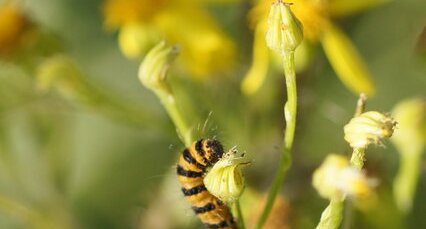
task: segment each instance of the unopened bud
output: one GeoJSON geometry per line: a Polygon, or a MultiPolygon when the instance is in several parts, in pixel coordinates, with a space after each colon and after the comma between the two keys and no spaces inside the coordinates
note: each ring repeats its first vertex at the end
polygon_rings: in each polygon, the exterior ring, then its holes
{"type": "Polygon", "coordinates": [[[394,109],[392,113],[396,120],[398,120],[398,130],[392,138],[392,141],[396,146],[401,153],[406,154],[420,154],[423,150],[426,145],[426,100],[419,98],[414,98],[399,103],[394,109]]]}
{"type": "Polygon", "coordinates": [[[232,203],[236,201],[242,193],[244,186],[244,178],[241,171],[241,166],[248,164],[248,163],[242,155],[237,155],[237,151],[234,149],[232,149],[224,155],[212,168],[207,174],[204,179],[204,183],[208,191],[221,200],[227,203],[232,203]]]}
{"type": "Polygon", "coordinates": [[[148,88],[156,92],[162,92],[168,94],[171,92],[170,88],[166,81],[166,76],[169,68],[172,63],[176,57],[178,53],[178,46],[166,46],[165,42],[161,42],[150,50],[141,64],[139,68],[139,78],[143,85],[148,88]]]}
{"type": "Polygon", "coordinates": [[[62,55],[59,55],[48,58],[37,67],[37,76],[36,85],[39,90],[45,92],[52,88],[54,88],[62,94],[67,97],[74,97],[81,88],[82,74],[75,63],[70,57],[62,55]]]}
{"type": "Polygon", "coordinates": [[[396,124],[394,119],[388,115],[375,111],[369,111],[351,119],[349,123],[344,127],[345,139],[348,142],[352,148],[365,148],[371,144],[381,144],[381,139],[391,137],[394,131],[396,124]]]}
{"type": "Polygon", "coordinates": [[[268,47],[282,55],[284,55],[284,53],[294,51],[303,39],[303,29],[302,25],[299,20],[295,17],[290,8],[290,3],[285,3],[281,0],[279,0],[274,3],[271,6],[268,19],[268,29],[266,35],[266,42],[268,47]]]}

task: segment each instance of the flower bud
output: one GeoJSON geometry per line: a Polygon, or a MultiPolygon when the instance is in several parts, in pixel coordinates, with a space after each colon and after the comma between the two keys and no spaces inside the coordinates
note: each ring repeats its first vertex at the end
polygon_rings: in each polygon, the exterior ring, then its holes
{"type": "Polygon", "coordinates": [[[399,103],[394,109],[392,113],[396,120],[398,120],[398,132],[393,136],[392,141],[401,153],[410,154],[420,154],[423,150],[426,145],[426,100],[419,98],[415,98],[413,99],[407,100],[399,103]]]}
{"type": "Polygon", "coordinates": [[[169,68],[178,53],[178,46],[172,46],[170,47],[166,46],[165,42],[163,41],[150,50],[141,64],[139,68],[139,78],[143,85],[148,88],[156,92],[162,92],[168,94],[172,93],[171,92],[170,88],[166,81],[166,76],[169,68]]]}
{"type": "Polygon", "coordinates": [[[242,193],[244,186],[244,178],[241,171],[241,166],[248,164],[242,155],[237,155],[237,151],[234,149],[232,149],[224,155],[212,168],[207,174],[204,179],[204,183],[208,191],[212,194],[217,197],[221,200],[227,203],[232,203],[236,201],[242,193]]]}
{"type": "Polygon", "coordinates": [[[41,91],[45,92],[52,88],[54,88],[60,92],[63,95],[70,98],[78,96],[78,92],[82,87],[82,74],[78,68],[75,63],[70,57],[62,55],[59,55],[48,58],[37,67],[36,81],[37,88],[41,91]]]}
{"type": "Polygon", "coordinates": [[[313,185],[322,197],[330,199],[343,200],[347,195],[355,197],[360,197],[369,195],[371,192],[372,181],[366,178],[365,174],[353,167],[351,167],[347,158],[343,156],[333,154],[328,156],[320,167],[313,173],[313,185]]]}
{"type": "Polygon", "coordinates": [[[303,29],[302,25],[299,21],[294,15],[290,9],[290,4],[285,3],[281,0],[279,0],[271,5],[270,11],[268,19],[268,29],[266,34],[266,38],[267,46],[271,49],[277,52],[282,55],[284,55],[284,53],[294,51],[303,39],[303,29]]]}
{"type": "Polygon", "coordinates": [[[353,148],[365,148],[371,144],[381,144],[381,139],[391,137],[393,133],[396,123],[393,118],[389,116],[376,111],[369,111],[351,119],[349,123],[344,127],[345,139],[350,145],[353,148]]]}

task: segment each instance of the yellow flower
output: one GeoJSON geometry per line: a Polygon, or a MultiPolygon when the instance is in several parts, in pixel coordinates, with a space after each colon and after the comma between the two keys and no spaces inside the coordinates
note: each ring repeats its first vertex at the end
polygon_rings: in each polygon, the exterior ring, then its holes
{"type": "MultiPolygon", "coordinates": [[[[300,0],[294,2],[291,8],[296,17],[298,18],[303,26],[303,32],[307,42],[302,43],[302,47],[307,44],[320,42],[324,49],[326,55],[338,76],[345,86],[356,94],[363,93],[371,96],[374,92],[374,86],[369,72],[362,58],[351,41],[343,31],[336,25],[332,21],[332,17],[343,16],[357,12],[371,6],[385,2],[387,0],[373,0],[369,1],[355,0],[300,0]]],[[[265,1],[259,1],[258,5],[251,11],[250,17],[255,27],[255,31],[252,66],[249,70],[242,83],[241,88],[244,93],[251,94],[257,91],[263,83],[267,70],[270,56],[263,40],[266,32],[266,27],[268,10],[270,6],[275,0],[267,0],[265,1]]],[[[296,49],[296,65],[298,62],[298,56],[306,55],[303,53],[297,54],[306,50],[303,49],[296,49]]],[[[305,62],[305,59],[300,62],[305,62]]]]}
{"type": "Polygon", "coordinates": [[[372,193],[372,185],[374,184],[371,179],[368,179],[363,172],[353,167],[351,167],[347,158],[340,155],[332,154],[328,156],[320,167],[316,169],[313,175],[313,185],[322,197],[332,200],[343,200],[346,196],[359,197],[365,197],[372,193]]]}
{"type": "Polygon", "coordinates": [[[6,53],[12,50],[19,41],[19,39],[25,31],[25,28],[28,23],[28,21],[22,10],[18,8],[19,7],[10,3],[7,3],[0,6],[0,53],[6,53]]]}
{"type": "Polygon", "coordinates": [[[199,1],[189,0],[162,0],[158,1],[144,0],[107,0],[104,5],[103,10],[105,17],[105,26],[109,29],[119,29],[119,46],[123,53],[129,58],[140,58],[156,43],[160,40],[164,39],[172,43],[176,43],[180,45],[182,49],[182,61],[187,69],[196,77],[202,77],[217,72],[226,70],[234,63],[235,47],[232,41],[221,29],[210,14],[202,6],[199,1]]]}

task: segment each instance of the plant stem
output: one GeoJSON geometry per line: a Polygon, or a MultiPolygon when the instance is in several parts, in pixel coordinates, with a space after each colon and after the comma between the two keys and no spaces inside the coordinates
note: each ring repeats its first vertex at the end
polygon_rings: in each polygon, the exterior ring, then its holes
{"type": "Polygon", "coordinates": [[[155,94],[157,94],[161,102],[165,108],[168,114],[172,120],[176,128],[179,137],[182,141],[187,147],[193,142],[192,133],[191,129],[190,129],[178,108],[174,97],[172,94],[161,92],[159,92],[155,94]]]}
{"type": "Polygon", "coordinates": [[[397,174],[395,178],[393,186],[394,190],[394,196],[398,207],[404,214],[408,214],[412,207],[412,203],[415,195],[418,179],[421,171],[421,166],[422,156],[421,152],[414,152],[414,153],[407,151],[399,151],[402,152],[400,160],[400,166],[397,174]]]}
{"type": "Polygon", "coordinates": [[[321,218],[319,223],[316,228],[317,229],[335,229],[339,228],[340,225],[342,220],[342,215],[344,203],[343,200],[336,200],[332,199],[327,207],[323,212],[321,215],[321,218]]]}
{"type": "Polygon", "coordinates": [[[284,69],[287,91],[287,101],[284,107],[284,114],[286,122],[286,126],[284,138],[284,146],[282,152],[281,160],[270,190],[269,191],[264,209],[257,223],[256,228],[259,229],[263,226],[269,214],[289,167],[291,166],[291,154],[295,130],[296,125],[297,97],[296,79],[294,59],[294,52],[288,52],[283,55],[284,69]]]}
{"type": "Polygon", "coordinates": [[[363,168],[365,159],[365,148],[354,148],[353,151],[350,161],[350,164],[357,169],[360,170],[363,168]]]}
{"type": "Polygon", "coordinates": [[[241,229],[245,229],[245,227],[243,215],[240,204],[239,200],[238,199],[235,203],[236,208],[237,212],[238,220],[238,228],[241,229]]]}

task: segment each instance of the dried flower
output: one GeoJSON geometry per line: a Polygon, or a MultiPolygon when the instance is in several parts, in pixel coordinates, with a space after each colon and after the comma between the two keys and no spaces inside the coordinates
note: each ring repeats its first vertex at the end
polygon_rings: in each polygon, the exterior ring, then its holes
{"type": "Polygon", "coordinates": [[[314,172],[313,179],[313,185],[322,197],[332,200],[343,200],[346,196],[359,197],[368,196],[372,190],[372,180],[368,179],[362,171],[358,170],[350,165],[348,160],[346,157],[334,154],[330,154],[325,160],[321,166],[314,172]]]}
{"type": "Polygon", "coordinates": [[[241,171],[241,166],[248,164],[247,160],[242,156],[244,155],[239,155],[235,148],[233,148],[222,157],[213,167],[207,174],[204,179],[204,183],[207,189],[211,193],[223,201],[227,203],[232,203],[236,201],[242,193],[244,186],[244,178],[241,171]]]}
{"type": "Polygon", "coordinates": [[[396,123],[393,118],[388,115],[375,111],[368,111],[356,117],[352,118],[348,124],[344,126],[345,139],[350,145],[353,148],[361,148],[365,149],[368,145],[373,144],[381,144],[381,139],[391,137],[393,133],[396,123]]]}

